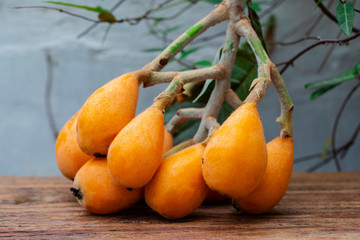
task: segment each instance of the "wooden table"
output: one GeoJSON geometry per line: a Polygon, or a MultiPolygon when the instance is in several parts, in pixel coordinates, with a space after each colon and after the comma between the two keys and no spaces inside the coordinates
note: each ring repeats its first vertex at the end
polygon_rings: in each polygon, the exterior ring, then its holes
{"type": "Polygon", "coordinates": [[[287,194],[278,206],[268,213],[260,216],[250,216],[234,210],[229,201],[219,204],[207,204],[202,206],[192,215],[184,219],[176,221],[165,220],[142,203],[135,206],[118,214],[103,216],[93,215],[82,209],[70,192],[71,182],[61,177],[49,178],[27,177],[0,177],[0,238],[19,239],[62,239],[66,238],[95,239],[125,238],[152,239],[208,239],[212,238],[223,239],[247,238],[258,239],[270,238],[275,239],[290,239],[294,238],[309,239],[360,239],[360,172],[348,173],[294,173],[287,194]]]}

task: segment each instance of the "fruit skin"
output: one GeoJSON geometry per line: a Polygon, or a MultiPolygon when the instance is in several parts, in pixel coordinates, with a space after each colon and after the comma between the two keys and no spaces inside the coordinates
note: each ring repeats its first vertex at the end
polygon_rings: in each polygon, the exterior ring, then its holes
{"type": "Polygon", "coordinates": [[[268,158],[268,162],[264,176],[260,183],[253,192],[243,198],[235,200],[237,206],[244,211],[250,214],[259,214],[267,212],[279,203],[285,194],[291,177],[294,159],[294,150],[293,139],[289,137],[282,138],[278,137],[267,143],[268,158]]]}
{"type": "Polygon", "coordinates": [[[164,117],[162,111],[154,107],[150,107],[134,118],[127,126],[123,128],[115,138],[110,146],[108,153],[108,166],[109,172],[114,181],[119,185],[128,188],[140,188],[147,184],[155,173],[161,162],[164,142],[164,117]]]}
{"type": "Polygon", "coordinates": [[[266,144],[262,125],[255,103],[245,103],[231,114],[228,118],[213,136],[208,143],[204,153],[203,168],[203,175],[206,182],[210,188],[233,198],[239,198],[248,195],[259,183],[265,171],[267,159],[266,144]]]}
{"type": "Polygon", "coordinates": [[[79,170],[75,177],[72,190],[78,201],[84,208],[90,212],[97,214],[108,214],[120,211],[129,207],[142,199],[143,195],[143,189],[133,189],[130,191],[115,184],[110,177],[107,170],[107,163],[106,158],[92,158],[79,170]]]}
{"type": "Polygon", "coordinates": [[[164,131],[164,139],[163,154],[164,154],[173,147],[173,137],[171,133],[165,128],[164,131]]]}
{"type": "Polygon", "coordinates": [[[94,92],[86,101],[80,113],[77,126],[78,142],[81,150],[87,154],[94,156],[102,156],[106,155],[110,144],[119,131],[130,121],[134,118],[137,102],[139,89],[138,76],[132,73],[127,73],[116,78],[106,84],[94,92]]]}
{"type": "Polygon", "coordinates": [[[199,207],[205,198],[207,193],[207,186],[202,176],[201,163],[201,158],[205,147],[200,143],[199,143],[174,154],[163,160],[159,168],[150,183],[145,186],[145,201],[151,208],[166,218],[171,219],[178,219],[186,216],[193,212],[198,207],[199,207]]]}
{"type": "Polygon", "coordinates": [[[68,120],[59,133],[56,142],[55,149],[55,153],[58,167],[61,173],[66,177],[73,180],[77,172],[88,160],[93,157],[88,155],[82,152],[77,142],[76,128],[79,112],[77,112],[68,120]]]}

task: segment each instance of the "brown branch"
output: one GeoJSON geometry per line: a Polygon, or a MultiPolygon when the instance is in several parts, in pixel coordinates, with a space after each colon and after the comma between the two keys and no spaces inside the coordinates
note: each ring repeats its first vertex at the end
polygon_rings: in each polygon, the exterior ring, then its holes
{"type": "Polygon", "coordinates": [[[46,52],[46,63],[47,75],[45,89],[44,99],[46,116],[50,127],[50,129],[55,140],[56,140],[59,132],[56,126],[55,118],[53,112],[51,104],[51,98],[53,78],[53,63],[52,58],[49,52],[46,52]]]}
{"type": "MultiPolygon", "coordinates": [[[[322,61],[317,71],[317,73],[320,73],[325,66],[327,62],[334,50],[336,45],[334,43],[327,52],[322,61]]],[[[339,38],[341,36],[342,32],[340,29],[336,37],[337,38],[339,38]]]]}
{"type": "Polygon", "coordinates": [[[351,97],[356,91],[360,86],[360,82],[354,87],[353,87],[346,97],[342,104],[338,113],[337,113],[335,121],[332,132],[332,139],[331,144],[332,154],[335,161],[336,165],[338,171],[341,171],[341,169],[337,155],[335,143],[336,137],[336,132],[340,118],[344,110],[344,109],[351,97]]]}
{"type": "Polygon", "coordinates": [[[27,8],[40,9],[46,9],[58,11],[62,13],[63,13],[76,17],[92,22],[97,23],[103,22],[99,20],[95,20],[84,16],[67,11],[59,8],[43,6],[18,6],[20,7],[15,7],[15,9],[23,9],[27,8]]]}
{"type": "Polygon", "coordinates": [[[317,36],[318,37],[314,36],[307,36],[303,37],[299,39],[293,41],[287,42],[277,41],[279,42],[273,42],[269,44],[275,45],[279,45],[283,46],[292,45],[302,42],[306,40],[321,40],[321,38],[317,36]]]}
{"type": "Polygon", "coordinates": [[[325,45],[330,43],[334,43],[345,44],[355,39],[360,36],[360,32],[357,33],[349,37],[341,39],[322,39],[315,43],[307,47],[301,51],[289,60],[276,64],[277,66],[286,65],[281,69],[280,74],[284,73],[287,68],[291,65],[293,65],[294,61],[307,52],[313,48],[320,45],[325,45]]]}
{"type": "MultiPolygon", "coordinates": [[[[88,33],[94,28],[98,25],[98,23],[94,23],[91,25],[78,35],[77,38],[80,38],[84,36],[88,33]]],[[[117,2],[110,10],[111,14],[114,11],[127,0],[121,0],[117,2]]]]}

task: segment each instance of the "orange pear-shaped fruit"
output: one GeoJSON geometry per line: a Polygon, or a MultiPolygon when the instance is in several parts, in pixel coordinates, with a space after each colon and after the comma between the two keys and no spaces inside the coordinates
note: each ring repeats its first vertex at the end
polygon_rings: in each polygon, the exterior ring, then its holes
{"type": "Polygon", "coordinates": [[[117,184],[129,188],[138,188],[147,184],[155,173],[161,162],[164,142],[164,119],[162,111],[154,107],[150,107],[137,116],[127,125],[119,133],[115,138],[110,146],[108,153],[108,167],[110,175],[117,184]]]}
{"type": "Polygon", "coordinates": [[[78,112],[70,118],[63,127],[59,133],[56,141],[55,152],[58,167],[61,173],[66,177],[73,180],[77,172],[88,160],[92,158],[92,156],[87,155],[81,151],[78,145],[77,139],[76,128],[78,116],[79,112],[78,112]]]}
{"type": "Polygon", "coordinates": [[[206,182],[210,188],[233,198],[239,198],[247,195],[257,187],[265,171],[267,159],[266,144],[262,124],[258,113],[256,104],[252,103],[245,103],[232,113],[228,118],[212,137],[206,147],[203,158],[203,175],[206,182]]]}
{"type": "Polygon", "coordinates": [[[199,143],[176,153],[163,160],[159,168],[150,183],[145,186],[145,200],[148,205],[162,216],[169,219],[178,219],[186,216],[192,213],[195,209],[201,205],[207,193],[207,187],[202,175],[201,158],[205,148],[201,143],[199,143]]]}
{"type": "Polygon", "coordinates": [[[114,138],[125,125],[134,117],[135,113],[138,96],[139,86],[138,77],[132,73],[127,73],[116,78],[106,84],[94,92],[86,101],[80,113],[77,126],[78,142],[81,149],[87,154],[95,156],[101,156],[106,155],[110,144],[114,138]]]}
{"type": "Polygon", "coordinates": [[[108,214],[120,211],[129,207],[142,199],[143,195],[143,189],[134,189],[128,190],[114,183],[109,175],[107,168],[107,163],[106,158],[94,158],[85,163],[81,168],[76,175],[74,180],[73,187],[71,190],[78,201],[84,208],[90,212],[98,214],[108,214]]]}
{"type": "Polygon", "coordinates": [[[165,128],[164,131],[164,139],[163,154],[164,154],[173,147],[173,137],[171,133],[165,128]]]}
{"type": "Polygon", "coordinates": [[[260,183],[253,192],[243,198],[235,199],[235,204],[244,211],[250,214],[259,214],[267,212],[278,204],[285,194],[290,180],[293,166],[294,156],[294,150],[293,139],[290,137],[281,138],[277,137],[267,144],[268,161],[265,173],[260,183]]]}

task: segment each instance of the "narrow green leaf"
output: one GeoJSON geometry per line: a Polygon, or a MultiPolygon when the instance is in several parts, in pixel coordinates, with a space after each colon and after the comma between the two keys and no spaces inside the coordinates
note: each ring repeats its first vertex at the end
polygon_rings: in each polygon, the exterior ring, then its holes
{"type": "Polygon", "coordinates": [[[179,53],[181,54],[179,58],[181,60],[185,58],[191,54],[199,50],[201,47],[196,47],[198,48],[194,48],[187,50],[183,50],[179,53]]]}
{"type": "Polygon", "coordinates": [[[250,88],[252,83],[255,78],[257,78],[257,64],[254,64],[243,81],[241,82],[239,86],[235,91],[239,97],[242,101],[246,99],[246,98],[250,92],[250,88]]]}
{"type": "Polygon", "coordinates": [[[360,60],[359,60],[356,65],[354,69],[357,73],[358,72],[360,71],[360,60]]]}
{"type": "Polygon", "coordinates": [[[146,48],[148,49],[144,49],[141,51],[146,52],[160,52],[164,50],[164,48],[146,48]]]}
{"type": "Polygon", "coordinates": [[[335,84],[333,85],[322,87],[316,90],[310,95],[310,99],[313,100],[319,97],[335,87],[339,85],[340,84],[335,84]]]}
{"type": "Polygon", "coordinates": [[[210,61],[206,60],[200,60],[202,61],[198,61],[193,64],[195,66],[211,66],[212,64],[210,61]]]}
{"type": "Polygon", "coordinates": [[[352,30],[354,19],[354,7],[353,3],[348,1],[349,2],[343,3],[339,3],[336,9],[336,17],[338,21],[338,25],[339,27],[343,32],[346,36],[350,36],[352,32],[352,30]]]}
{"type": "Polygon", "coordinates": [[[206,80],[203,87],[201,91],[198,95],[193,101],[195,103],[199,101],[203,96],[207,92],[212,90],[212,87],[210,90],[210,86],[214,86],[215,80],[211,79],[207,79],[209,80],[206,80]]]}
{"type": "Polygon", "coordinates": [[[307,89],[312,89],[322,87],[330,86],[335,84],[339,84],[345,81],[351,80],[357,77],[357,72],[353,69],[350,70],[346,71],[339,75],[333,78],[328,79],[311,83],[306,84],[305,87],[307,89]]]}
{"type": "Polygon", "coordinates": [[[259,4],[257,3],[252,3],[252,7],[254,11],[259,12],[261,11],[261,8],[259,4]]]}
{"type": "Polygon", "coordinates": [[[101,13],[106,12],[110,13],[110,11],[102,8],[100,6],[96,7],[91,7],[83,5],[78,5],[70,3],[61,2],[53,1],[45,1],[45,3],[47,3],[59,5],[71,7],[78,8],[90,11],[95,12],[101,13]]]}
{"type": "Polygon", "coordinates": [[[221,0],[203,0],[201,1],[207,2],[213,4],[219,4],[223,1],[221,0]]]}
{"type": "Polygon", "coordinates": [[[157,30],[155,31],[161,34],[169,34],[169,33],[177,30],[181,28],[182,27],[181,25],[177,25],[177,26],[170,27],[163,30],[157,30]]]}

